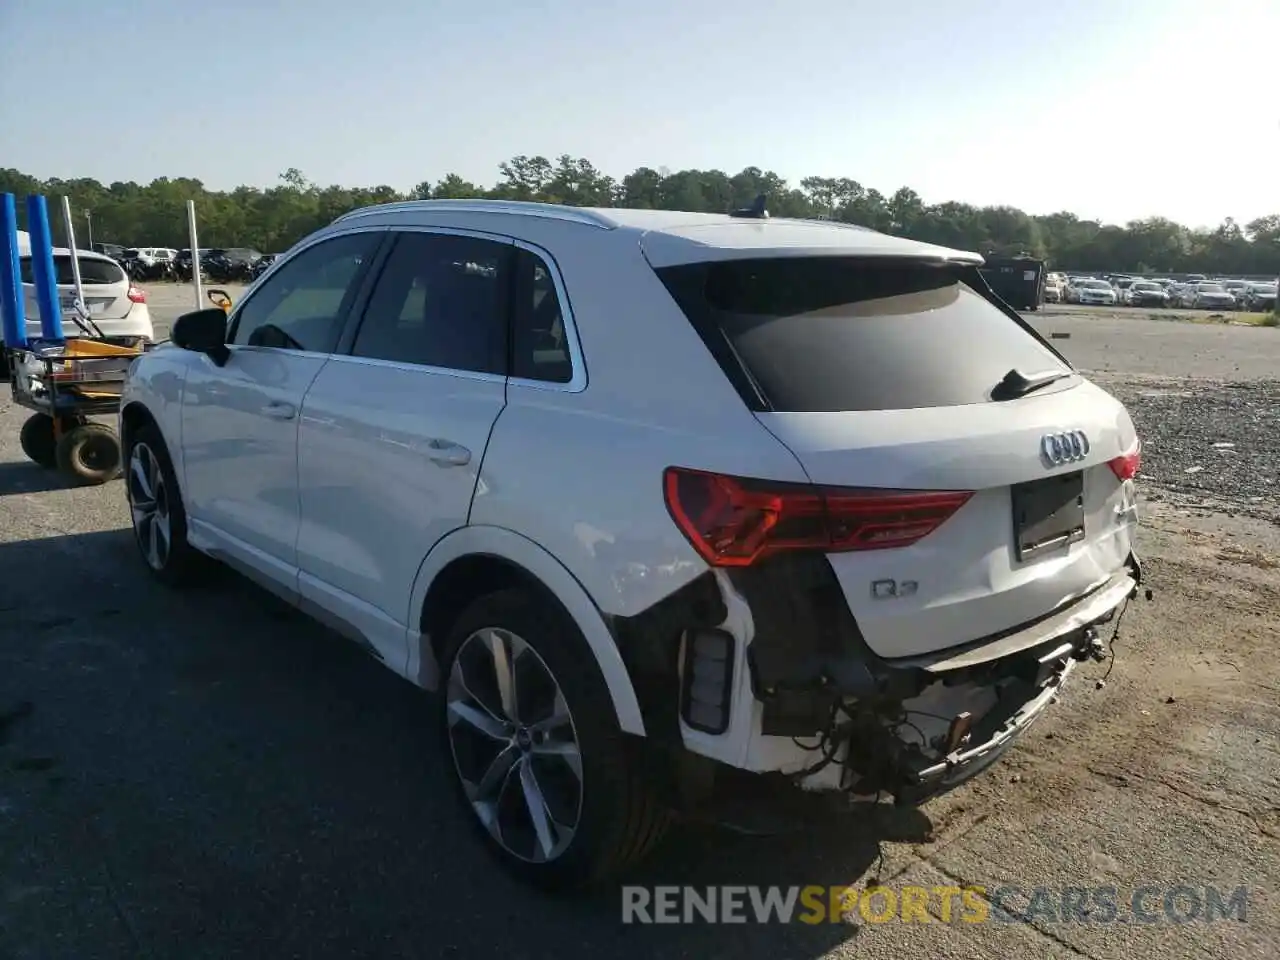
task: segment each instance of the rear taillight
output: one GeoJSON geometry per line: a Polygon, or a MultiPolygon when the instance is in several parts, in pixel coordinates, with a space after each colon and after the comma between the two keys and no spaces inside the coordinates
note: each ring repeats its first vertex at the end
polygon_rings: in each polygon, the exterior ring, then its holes
{"type": "Polygon", "coordinates": [[[145,303],[147,298],[144,290],[135,286],[131,285],[127,293],[128,299],[134,303],[145,303]]]}
{"type": "Polygon", "coordinates": [[[834,487],[755,480],[672,467],[664,473],[665,500],[672,517],[698,553],[712,566],[727,567],[746,566],[778,552],[801,550],[837,552],[893,548],[913,544],[935,530],[973,495],[967,491],[911,491],[834,487]]]}
{"type": "Polygon", "coordinates": [[[1131,450],[1108,461],[1108,465],[1119,481],[1131,480],[1137,477],[1141,464],[1141,443],[1136,441],[1131,450]]]}

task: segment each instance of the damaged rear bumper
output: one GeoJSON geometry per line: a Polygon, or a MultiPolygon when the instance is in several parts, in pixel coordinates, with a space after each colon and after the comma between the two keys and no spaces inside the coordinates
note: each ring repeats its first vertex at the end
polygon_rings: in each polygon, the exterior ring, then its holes
{"type": "Polygon", "coordinates": [[[740,782],[743,772],[795,787],[860,799],[892,797],[898,804],[916,804],[955,787],[995,762],[1059,695],[1080,661],[1105,658],[1099,631],[1138,589],[1142,571],[1136,556],[1108,580],[1033,623],[936,653],[900,659],[881,658],[866,645],[826,557],[798,555],[740,570],[707,574],[637,618],[616,618],[612,625],[645,719],[648,747],[672,761],[663,766],[679,807],[710,791],[715,779],[740,782]]]}

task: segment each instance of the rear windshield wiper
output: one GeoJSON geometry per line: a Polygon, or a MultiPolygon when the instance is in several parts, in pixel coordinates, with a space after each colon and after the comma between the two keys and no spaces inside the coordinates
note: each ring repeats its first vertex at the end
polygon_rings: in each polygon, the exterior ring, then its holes
{"type": "Polygon", "coordinates": [[[991,398],[994,402],[1019,398],[1053,383],[1072,376],[1071,371],[1051,371],[1035,374],[1025,374],[1015,368],[1008,371],[997,385],[992,389],[991,398]]]}

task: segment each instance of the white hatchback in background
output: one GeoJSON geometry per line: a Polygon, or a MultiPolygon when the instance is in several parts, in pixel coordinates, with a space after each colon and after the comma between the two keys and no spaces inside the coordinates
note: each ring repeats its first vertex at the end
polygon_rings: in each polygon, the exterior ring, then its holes
{"type": "Polygon", "coordinates": [[[782,814],[883,796],[917,804],[986,768],[1056,698],[1077,662],[1105,656],[1099,625],[1115,620],[1142,576],[1133,548],[1139,441],[1124,406],[1087,380],[985,285],[980,257],[837,223],[480,201],[426,201],[367,208],[342,217],[281,256],[230,314],[202,310],[178,319],[171,340],[135,362],[120,405],[127,488],[137,541],[151,572],[169,584],[190,579],[209,556],[226,562],[356,640],[397,674],[442,693],[439,720],[457,789],[489,847],[517,872],[544,884],[578,883],[606,875],[648,851],[671,814],[725,819],[757,829],[782,814]]]}
{"type": "MultiPolygon", "coordinates": [[[[134,283],[116,261],[102,254],[82,250],[77,253],[86,310],[92,323],[104,336],[134,338],[149,341],[154,340],[154,329],[144,291],[134,283]]],[[[54,264],[59,299],[62,310],[64,335],[68,337],[90,336],[73,319],[76,292],[69,249],[54,248],[54,264]]],[[[34,274],[30,255],[23,255],[19,261],[24,294],[28,339],[40,338],[40,309],[34,284],[34,274]]]]}

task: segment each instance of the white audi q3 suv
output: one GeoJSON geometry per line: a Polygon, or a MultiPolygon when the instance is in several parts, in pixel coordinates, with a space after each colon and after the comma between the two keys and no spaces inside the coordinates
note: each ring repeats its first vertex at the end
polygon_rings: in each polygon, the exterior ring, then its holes
{"type": "Polygon", "coordinates": [[[166,583],[190,581],[211,557],[230,565],[353,638],[394,672],[438,694],[448,770],[482,837],[509,867],[542,885],[580,884],[621,869],[650,848],[672,816],[738,817],[766,822],[831,801],[884,797],[915,805],[989,765],[1054,700],[1077,663],[1105,655],[1099,628],[1116,617],[1141,580],[1134,545],[1139,440],[1125,407],[1086,379],[985,285],[977,256],[838,223],[769,219],[756,209],[725,215],[481,201],[422,201],[371,207],[345,215],[282,255],[232,309],[192,312],[131,368],[120,411],[129,504],[144,561],[166,583]]]}

